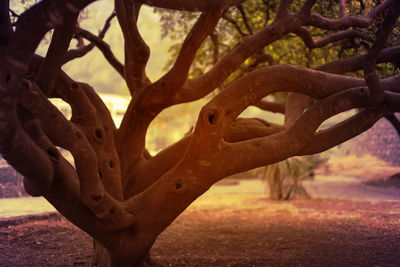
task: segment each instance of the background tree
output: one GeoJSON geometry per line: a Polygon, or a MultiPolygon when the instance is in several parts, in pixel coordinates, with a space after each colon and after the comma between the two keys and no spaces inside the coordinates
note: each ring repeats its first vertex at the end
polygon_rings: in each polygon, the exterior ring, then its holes
{"type": "MultiPolygon", "coordinates": [[[[400,12],[400,3],[396,0],[386,0],[372,8],[365,8],[370,1],[329,1],[338,8],[326,18],[322,12],[323,6],[314,5],[316,0],[296,1],[282,0],[270,11],[270,19],[253,29],[245,27],[248,32],[218,56],[213,55],[212,66],[198,74],[188,75],[195,57],[205,39],[209,36],[215,40],[215,28],[232,6],[241,16],[245,2],[258,9],[258,1],[224,0],[213,1],[151,0],[115,0],[115,14],[124,37],[125,51],[124,63],[119,62],[108,45],[103,40],[103,31],[96,35],[78,27],[76,23],[79,13],[94,0],[44,0],[34,5],[18,17],[14,27],[11,23],[8,0],[0,3],[0,151],[10,164],[24,176],[24,185],[27,192],[35,196],[42,195],[69,220],[95,239],[95,262],[104,265],[125,266],[138,265],[143,261],[158,235],[192,202],[218,180],[235,173],[274,163],[293,156],[318,153],[352,138],[370,127],[380,118],[400,111],[399,75],[380,79],[375,71],[377,62],[390,62],[398,59],[399,47],[387,47],[400,12]],[[163,8],[201,13],[190,28],[171,68],[158,81],[149,81],[145,69],[150,52],[137,27],[137,20],[142,4],[163,8]],[[357,37],[369,43],[369,50],[363,55],[333,61],[313,68],[290,65],[255,66],[239,75],[234,75],[248,59],[253,60],[260,52],[283,39],[291,40],[292,34],[298,35],[307,47],[336,42],[357,37]],[[121,125],[117,130],[106,107],[90,85],[73,80],[60,69],[66,62],[86,53],[95,46],[101,50],[110,64],[125,80],[132,97],[121,125]],[[194,131],[152,157],[145,148],[146,132],[151,121],[163,110],[171,106],[203,98],[213,92],[213,97],[201,110],[194,131]],[[237,118],[250,105],[262,105],[267,110],[278,107],[285,116],[284,125],[278,125],[259,119],[237,118]],[[319,124],[333,115],[354,108],[360,109],[356,115],[328,129],[319,130],[319,124]],[[68,121],[48,99],[53,97],[59,97],[71,105],[72,117],[68,121]],[[54,30],[46,56],[42,58],[34,53],[38,44],[50,30],[54,30]],[[260,102],[265,96],[277,92],[290,92],[284,103],[260,102]],[[375,36],[364,38],[363,29],[373,28],[381,15],[383,19],[375,36]],[[62,157],[56,147],[70,150],[74,159],[74,166],[62,157]],[[82,42],[78,49],[69,49],[71,38],[90,40],[88,46],[82,42]],[[359,3],[357,17],[348,13],[353,3],[359,3]],[[360,71],[364,72],[361,78],[342,73],[360,71]],[[324,37],[314,41],[314,29],[324,37]]],[[[288,44],[282,51],[293,48],[288,44]]],[[[262,1],[267,5],[274,2],[262,1]]],[[[299,49],[296,54],[305,53],[299,49]]]]}

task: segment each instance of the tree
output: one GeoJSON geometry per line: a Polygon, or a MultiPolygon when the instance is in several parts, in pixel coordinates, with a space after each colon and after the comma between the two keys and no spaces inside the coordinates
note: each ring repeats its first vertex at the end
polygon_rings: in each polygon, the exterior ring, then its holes
{"type": "Polygon", "coordinates": [[[221,57],[214,57],[213,65],[201,75],[189,78],[189,72],[197,51],[208,36],[212,36],[217,23],[230,7],[240,6],[243,0],[194,1],[170,0],[115,0],[115,13],[124,36],[125,50],[124,64],[118,61],[107,44],[102,40],[108,24],[97,36],[77,26],[76,21],[80,11],[95,0],[41,0],[18,17],[16,23],[11,23],[8,1],[1,1],[0,28],[0,151],[8,162],[24,176],[24,185],[27,192],[34,196],[43,196],[64,216],[95,239],[95,262],[105,265],[128,266],[141,264],[158,235],[191,203],[214,183],[229,175],[278,162],[293,156],[318,153],[352,138],[369,128],[379,119],[400,111],[399,74],[381,79],[376,73],[376,63],[399,61],[399,47],[389,47],[400,10],[400,3],[396,0],[380,1],[373,9],[365,8],[370,1],[328,1],[339,7],[333,17],[325,17],[319,13],[314,0],[299,1],[281,0],[270,21],[242,38],[221,57]],[[173,65],[159,80],[153,82],[148,79],[145,70],[150,51],[136,27],[141,5],[201,13],[185,38],[173,65]],[[370,44],[366,54],[333,61],[313,68],[290,65],[255,66],[242,75],[232,76],[246,60],[258,54],[276,42],[292,34],[300,35],[306,46],[318,47],[344,40],[364,40],[370,44]],[[101,50],[111,65],[125,80],[132,97],[120,127],[116,129],[109,112],[104,104],[90,85],[73,80],[60,69],[63,64],[90,51],[95,46],[101,50]],[[146,131],[150,123],[160,112],[168,107],[202,98],[213,91],[213,97],[201,110],[194,131],[152,157],[145,148],[146,131]],[[260,119],[244,119],[237,116],[250,105],[258,105],[268,110],[278,109],[285,114],[285,125],[276,125],[260,119]],[[328,129],[319,130],[319,125],[328,118],[343,111],[359,108],[356,115],[328,129]],[[59,97],[71,105],[73,115],[68,121],[48,99],[53,97],[59,97]],[[49,30],[54,30],[46,56],[42,58],[34,53],[38,45],[49,30]],[[290,92],[284,103],[266,102],[261,99],[274,92],[290,92]],[[89,44],[70,50],[69,45],[72,38],[89,40],[89,44]],[[58,151],[58,146],[72,153],[75,165],[71,165],[58,151]],[[360,32],[376,26],[380,28],[371,39],[363,38],[360,32]],[[357,16],[346,15],[353,2],[359,6],[357,16]],[[324,37],[315,41],[309,29],[318,29],[324,37]],[[344,74],[360,71],[365,72],[362,78],[344,74]],[[383,23],[375,23],[380,17],[384,18],[383,23]]]}

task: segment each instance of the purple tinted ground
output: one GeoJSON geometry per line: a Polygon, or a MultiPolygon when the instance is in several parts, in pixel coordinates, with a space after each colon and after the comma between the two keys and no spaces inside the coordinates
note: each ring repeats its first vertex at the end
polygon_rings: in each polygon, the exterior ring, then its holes
{"type": "MultiPolygon", "coordinates": [[[[291,202],[274,202],[259,196],[239,195],[230,196],[212,196],[194,203],[159,237],[152,250],[153,266],[400,266],[400,202],[340,200],[328,199],[298,200],[291,202]]],[[[0,225],[0,266],[90,266],[92,242],[88,236],[68,222],[57,216],[49,218],[22,221],[13,225],[0,225]]]]}

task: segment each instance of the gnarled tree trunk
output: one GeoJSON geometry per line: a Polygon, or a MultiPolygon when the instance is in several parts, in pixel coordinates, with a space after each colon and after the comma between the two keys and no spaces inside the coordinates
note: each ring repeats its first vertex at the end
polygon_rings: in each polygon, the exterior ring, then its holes
{"type": "Polygon", "coordinates": [[[18,17],[15,26],[11,24],[8,1],[0,2],[0,151],[8,162],[24,176],[24,185],[27,192],[35,196],[43,196],[64,216],[95,239],[94,264],[105,266],[138,266],[144,262],[157,236],[198,197],[208,190],[213,184],[229,175],[278,162],[293,156],[318,153],[350,139],[372,126],[378,119],[400,111],[400,98],[399,75],[379,80],[375,70],[376,62],[389,62],[391,57],[399,56],[399,47],[383,49],[400,13],[400,1],[387,0],[373,9],[364,11],[364,17],[347,16],[346,1],[340,1],[340,18],[329,19],[310,11],[316,0],[307,0],[297,11],[290,0],[281,0],[273,20],[267,19],[261,29],[253,31],[250,23],[246,23],[247,32],[240,41],[219,59],[218,47],[213,50],[213,65],[203,75],[189,79],[189,73],[197,52],[206,38],[212,36],[213,45],[218,46],[218,36],[213,33],[221,17],[234,24],[224,10],[235,4],[243,21],[248,22],[240,0],[197,1],[127,0],[115,0],[115,11],[106,22],[104,28],[97,36],[78,27],[76,23],[80,11],[94,0],[44,0],[35,4],[18,17]],[[142,4],[158,7],[201,12],[184,41],[175,62],[169,71],[157,81],[151,82],[145,71],[150,52],[138,29],[137,21],[142,4]],[[90,85],[75,81],[60,69],[63,64],[87,53],[95,46],[102,51],[109,63],[125,80],[132,98],[121,125],[117,130],[106,106],[90,85]],[[275,63],[271,56],[265,54],[264,48],[290,34],[296,34],[310,50],[342,40],[358,38],[371,43],[371,49],[364,55],[329,63],[313,69],[290,65],[257,66],[263,62],[275,63]],[[201,109],[194,131],[152,157],[146,149],[145,142],[148,126],[160,112],[171,106],[199,99],[215,91],[211,100],[201,109]],[[124,63],[119,62],[103,38],[114,15],[118,19],[124,38],[124,63]],[[282,112],[286,117],[284,125],[277,125],[261,119],[237,118],[250,104],[274,112],[282,112]],[[355,108],[361,109],[355,116],[325,130],[318,130],[321,123],[334,115],[355,108]],[[350,28],[369,28],[383,11],[386,17],[374,39],[350,28]],[[71,106],[72,116],[69,121],[48,99],[54,97],[60,97],[71,106]],[[35,51],[43,37],[49,30],[54,30],[46,57],[36,56],[35,51]],[[284,103],[265,101],[264,97],[277,92],[291,92],[284,103]],[[308,26],[324,30],[338,31],[318,40],[314,40],[308,26]],[[69,49],[71,38],[86,39],[92,42],[77,49],[69,49]],[[58,147],[71,151],[74,159],[74,166],[59,153],[58,147]],[[345,76],[344,72],[357,71],[364,68],[364,77],[345,76]],[[244,69],[242,63],[255,56],[256,64],[244,69]],[[240,70],[240,75],[231,75],[240,70]],[[216,88],[224,88],[216,93],[216,88]]]}

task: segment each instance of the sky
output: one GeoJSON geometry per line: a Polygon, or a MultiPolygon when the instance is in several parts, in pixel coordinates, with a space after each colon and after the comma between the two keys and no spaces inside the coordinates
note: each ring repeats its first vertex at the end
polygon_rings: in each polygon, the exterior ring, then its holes
{"type": "MultiPolygon", "coordinates": [[[[108,64],[99,50],[94,49],[84,57],[73,61],[65,65],[63,69],[76,80],[84,81],[92,85],[98,92],[124,94],[128,94],[128,90],[124,82],[117,72],[108,64]]],[[[151,51],[150,58],[146,69],[148,77],[153,81],[162,76],[162,70],[170,56],[168,50],[173,41],[167,38],[161,39],[161,31],[158,16],[154,13],[152,8],[143,5],[140,15],[138,25],[143,38],[149,46],[151,51]]],[[[90,5],[88,9],[87,18],[81,22],[80,26],[96,34],[103,27],[105,19],[110,15],[113,9],[113,1],[107,0],[101,0],[90,5]]],[[[105,36],[105,40],[110,46],[116,57],[123,63],[123,52],[124,50],[123,37],[116,18],[114,18],[110,28],[105,36]]]]}
{"type": "MultiPolygon", "coordinates": [[[[63,66],[63,70],[71,76],[74,80],[91,84],[97,92],[106,93],[124,94],[128,95],[129,93],[124,81],[120,76],[108,63],[100,51],[96,48],[83,57],[72,61],[63,66]]],[[[151,52],[149,61],[146,70],[150,80],[154,81],[163,75],[162,70],[169,58],[168,48],[172,45],[173,41],[168,38],[161,39],[161,30],[158,15],[154,13],[152,8],[143,5],[140,13],[138,26],[143,38],[150,48],[151,52]]],[[[86,17],[79,22],[81,27],[96,34],[102,29],[105,21],[114,9],[114,0],[99,0],[88,6],[84,13],[86,17]]],[[[124,62],[123,55],[124,48],[123,37],[116,18],[114,18],[110,28],[106,34],[105,40],[110,46],[114,54],[122,63],[124,62]]],[[[27,8],[35,2],[35,0],[11,0],[9,7],[19,15],[27,8]]],[[[50,41],[50,37],[48,34],[35,52],[41,55],[45,55],[50,41]]],[[[75,47],[77,42],[71,41],[71,48],[75,47]]],[[[89,43],[86,40],[85,44],[89,43]]]]}

